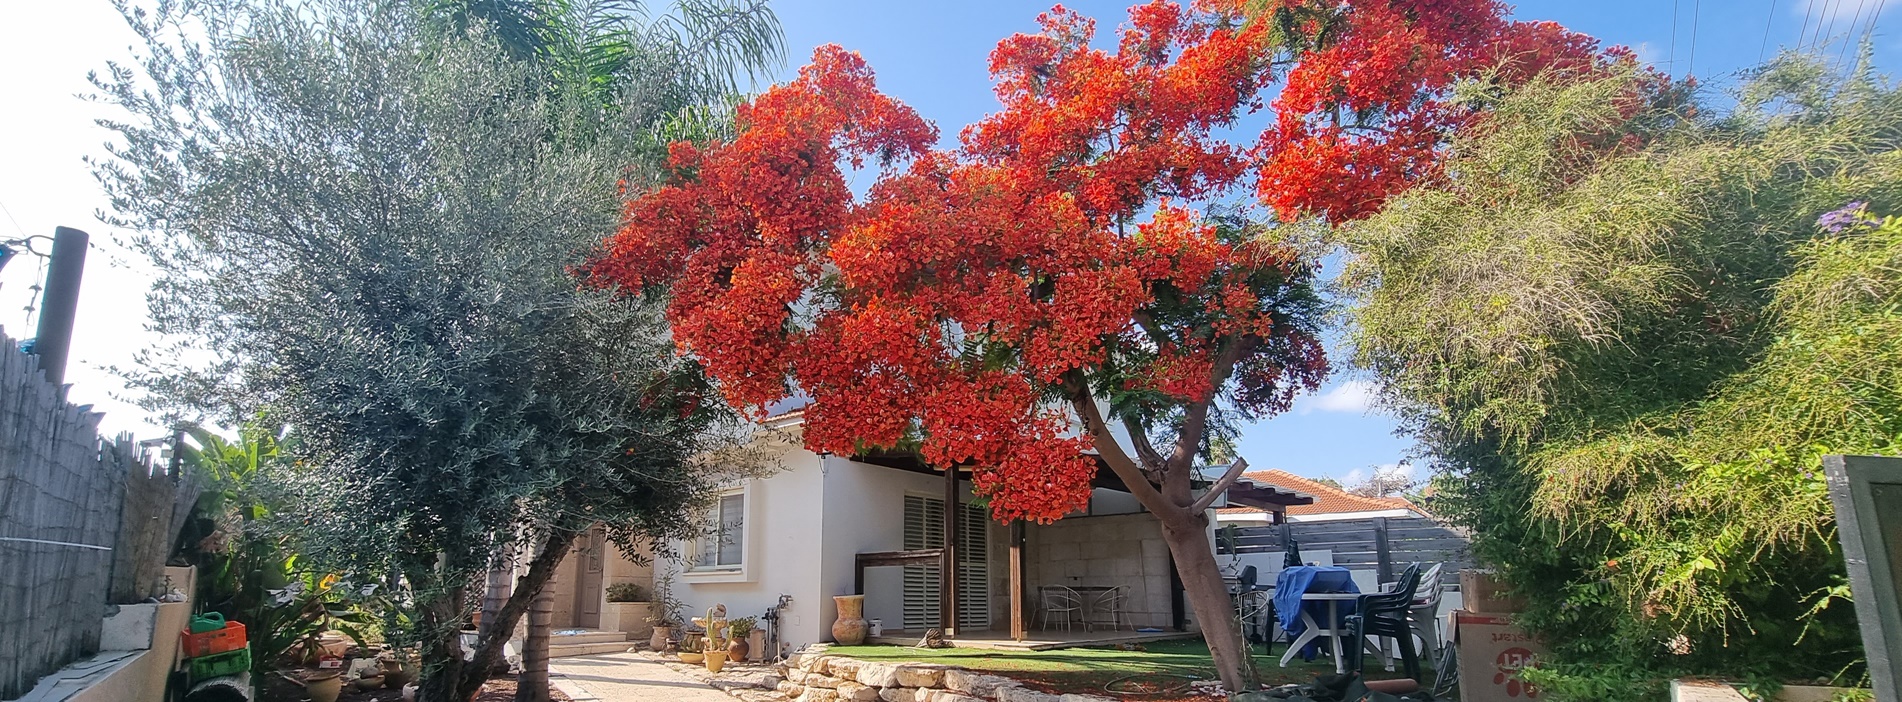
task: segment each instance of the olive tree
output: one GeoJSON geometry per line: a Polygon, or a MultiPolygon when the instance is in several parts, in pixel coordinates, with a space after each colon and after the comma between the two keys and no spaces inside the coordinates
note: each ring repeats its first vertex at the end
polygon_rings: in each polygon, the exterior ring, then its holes
{"type": "MultiPolygon", "coordinates": [[[[293,467],[274,478],[295,487],[278,518],[295,525],[304,552],[343,571],[400,583],[412,606],[409,631],[424,657],[423,700],[465,700],[481,687],[523,612],[579,534],[599,522],[622,547],[690,536],[696,527],[691,516],[714,485],[753,464],[741,449],[744,426],[725,410],[695,364],[676,355],[655,299],[619,297],[578,284],[570,272],[618,222],[622,196],[654,169],[655,144],[716,129],[730,84],[694,62],[696,48],[726,48],[717,31],[755,32],[772,18],[749,5],[706,33],[665,33],[653,54],[688,63],[669,71],[564,72],[511,49],[488,21],[440,22],[416,5],[368,0],[209,0],[125,13],[145,44],[135,63],[94,78],[103,99],[125,109],[107,157],[94,164],[113,206],[107,217],[161,272],[149,299],[154,327],[173,341],[131,373],[154,407],[216,418],[267,414],[300,437],[293,467]],[[481,630],[473,660],[465,660],[459,636],[493,555],[516,550],[534,555],[509,600],[481,630]],[[632,86],[604,92],[601,77],[632,86]]],[[[750,69],[771,58],[769,50],[739,62],[750,69]]],[[[709,60],[717,73],[737,64],[709,60]]]]}

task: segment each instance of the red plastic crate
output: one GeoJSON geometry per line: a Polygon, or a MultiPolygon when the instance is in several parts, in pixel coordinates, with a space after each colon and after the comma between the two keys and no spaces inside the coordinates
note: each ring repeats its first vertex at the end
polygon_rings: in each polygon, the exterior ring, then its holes
{"type": "Polygon", "coordinates": [[[228,622],[223,629],[199,633],[183,632],[181,645],[184,657],[193,658],[231,652],[246,647],[246,631],[244,625],[238,622],[228,622]]]}

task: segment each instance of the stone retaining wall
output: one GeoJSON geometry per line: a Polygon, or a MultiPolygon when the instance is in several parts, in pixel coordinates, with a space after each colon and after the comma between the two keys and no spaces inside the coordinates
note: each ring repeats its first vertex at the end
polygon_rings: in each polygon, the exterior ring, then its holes
{"type": "Polygon", "coordinates": [[[781,680],[776,685],[776,690],[794,702],[1115,702],[1109,698],[1089,695],[1067,694],[1057,695],[1034,690],[1011,678],[981,673],[944,665],[907,662],[875,662],[825,654],[825,648],[813,647],[789,657],[780,667],[781,680]]]}

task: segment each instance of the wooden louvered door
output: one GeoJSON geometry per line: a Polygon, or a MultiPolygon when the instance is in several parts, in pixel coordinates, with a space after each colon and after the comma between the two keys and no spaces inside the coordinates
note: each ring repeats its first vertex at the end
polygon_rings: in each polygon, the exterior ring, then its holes
{"type": "MultiPolygon", "coordinates": [[[[966,630],[980,630],[990,628],[990,608],[988,560],[988,514],[981,505],[961,505],[958,552],[958,600],[956,609],[959,628],[966,630]]],[[[939,567],[935,566],[907,566],[903,567],[904,630],[918,631],[937,626],[940,591],[939,567]]],[[[943,544],[944,500],[918,495],[905,495],[904,500],[904,549],[909,550],[936,548],[943,544]]]]}

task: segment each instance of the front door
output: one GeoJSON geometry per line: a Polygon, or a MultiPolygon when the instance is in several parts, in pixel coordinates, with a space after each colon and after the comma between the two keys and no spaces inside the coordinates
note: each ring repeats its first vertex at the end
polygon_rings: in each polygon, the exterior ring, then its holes
{"type": "Polygon", "coordinates": [[[605,536],[602,527],[596,525],[583,537],[578,559],[578,574],[575,590],[575,627],[580,628],[598,628],[600,624],[605,550],[605,536]]]}

